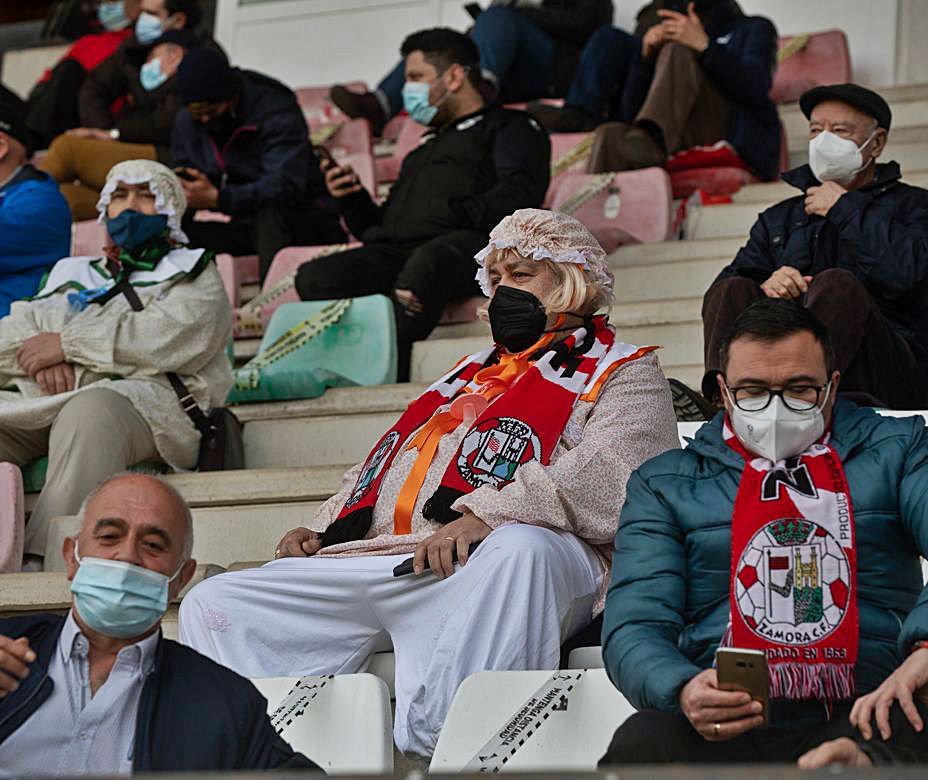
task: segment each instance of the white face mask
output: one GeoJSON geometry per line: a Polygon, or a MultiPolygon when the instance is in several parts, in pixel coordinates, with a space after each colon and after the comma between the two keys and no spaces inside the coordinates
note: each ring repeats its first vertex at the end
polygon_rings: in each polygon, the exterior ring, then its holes
{"type": "Polygon", "coordinates": [[[806,450],[821,437],[824,431],[823,408],[830,394],[831,382],[826,385],[820,405],[806,411],[795,411],[787,407],[779,396],[774,396],[766,408],[755,412],[744,411],[737,406],[726,389],[731,405],[730,417],[734,431],[740,441],[749,451],[774,462],[798,455],[806,450]]]}
{"type": "Polygon", "coordinates": [[[852,140],[841,137],[829,131],[822,131],[809,142],[809,165],[814,175],[820,182],[835,181],[842,185],[848,183],[870,163],[863,163],[862,151],[875,136],[876,129],[866,141],[859,148],[852,140]]]}

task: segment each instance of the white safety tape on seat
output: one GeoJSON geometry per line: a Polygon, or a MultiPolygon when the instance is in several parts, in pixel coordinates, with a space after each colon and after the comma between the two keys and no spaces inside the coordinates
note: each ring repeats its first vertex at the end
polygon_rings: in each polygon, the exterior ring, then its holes
{"type": "Polygon", "coordinates": [[[271,716],[271,724],[279,735],[298,718],[304,715],[312,700],[316,698],[329,681],[333,680],[333,674],[324,676],[307,676],[299,679],[278,705],[271,716]]]}
{"type": "Polygon", "coordinates": [[[594,197],[609,187],[612,183],[615,177],[614,171],[592,175],[577,192],[572,195],[563,203],[558,207],[557,211],[569,215],[573,215],[577,210],[594,197]]]}
{"type": "Polygon", "coordinates": [[[567,711],[569,696],[587,670],[556,672],[522,705],[480,749],[461,771],[465,773],[495,773],[500,771],[543,724],[548,720],[552,713],[567,711]]]}

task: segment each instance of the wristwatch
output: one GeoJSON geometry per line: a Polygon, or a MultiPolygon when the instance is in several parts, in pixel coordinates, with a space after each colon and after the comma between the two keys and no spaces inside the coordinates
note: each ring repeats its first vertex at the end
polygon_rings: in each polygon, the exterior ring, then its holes
{"type": "Polygon", "coordinates": [[[118,141],[120,137],[120,132],[117,128],[113,128],[109,130],[109,135],[111,140],[118,141]]]}

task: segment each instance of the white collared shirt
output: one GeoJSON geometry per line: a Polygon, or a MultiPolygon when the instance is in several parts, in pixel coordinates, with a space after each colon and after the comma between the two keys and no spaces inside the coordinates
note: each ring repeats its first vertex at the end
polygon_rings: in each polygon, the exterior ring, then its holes
{"type": "Polygon", "coordinates": [[[145,679],[154,663],[159,632],[120,650],[107,679],[93,695],[91,689],[88,657],[89,642],[69,612],[49,665],[48,674],[54,685],[52,693],[26,721],[0,745],[0,771],[14,775],[131,775],[137,711],[145,679]]]}

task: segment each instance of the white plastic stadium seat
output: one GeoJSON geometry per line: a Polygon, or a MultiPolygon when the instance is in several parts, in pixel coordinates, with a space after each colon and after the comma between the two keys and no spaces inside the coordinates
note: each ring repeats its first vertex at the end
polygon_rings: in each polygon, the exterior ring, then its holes
{"type": "Polygon", "coordinates": [[[382,680],[386,684],[391,700],[395,698],[395,655],[393,651],[376,653],[371,656],[368,667],[366,671],[382,680]]]}
{"type": "Polygon", "coordinates": [[[569,655],[568,666],[571,669],[600,669],[604,668],[604,662],[602,656],[602,646],[589,646],[574,649],[569,655]]]}
{"type": "MultiPolygon", "coordinates": [[[[595,770],[599,759],[605,752],[615,731],[635,710],[609,681],[603,669],[585,671],[564,700],[534,729],[535,718],[520,713],[528,700],[542,689],[556,672],[549,671],[479,672],[467,678],[459,687],[443,727],[429,768],[430,772],[460,772],[476,757],[483,771],[541,771],[558,772],[595,770]],[[508,745],[482,753],[484,746],[501,735],[512,740],[508,745]]],[[[566,669],[562,674],[577,674],[566,669]]]]}
{"type": "Polygon", "coordinates": [[[393,773],[393,745],[390,700],[386,685],[382,680],[370,674],[351,674],[338,676],[302,678],[306,682],[295,690],[299,678],[262,678],[251,680],[268,701],[268,711],[284,739],[296,750],[313,760],[328,774],[364,774],[393,773]],[[288,700],[295,706],[276,714],[277,708],[288,700]]]}

